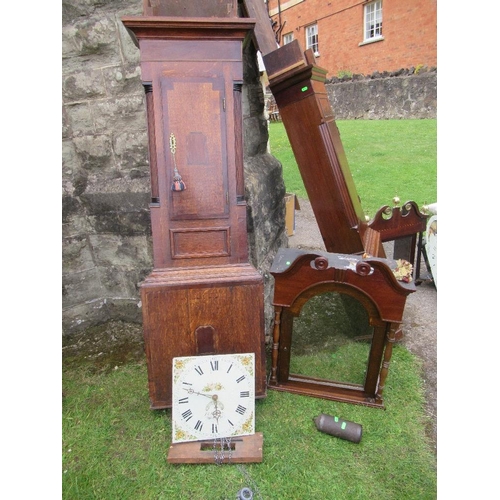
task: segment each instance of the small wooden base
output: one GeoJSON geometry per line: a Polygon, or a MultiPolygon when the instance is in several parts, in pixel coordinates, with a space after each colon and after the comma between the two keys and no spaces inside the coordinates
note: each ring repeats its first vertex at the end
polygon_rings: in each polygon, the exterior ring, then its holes
{"type": "MultiPolygon", "coordinates": [[[[171,444],[166,462],[173,464],[178,463],[204,464],[215,463],[213,445],[213,441],[207,440],[191,442],[171,444]]],[[[263,433],[256,433],[251,435],[232,438],[231,443],[232,447],[231,458],[229,459],[229,452],[225,452],[225,457],[222,463],[260,463],[263,459],[263,433]]]]}

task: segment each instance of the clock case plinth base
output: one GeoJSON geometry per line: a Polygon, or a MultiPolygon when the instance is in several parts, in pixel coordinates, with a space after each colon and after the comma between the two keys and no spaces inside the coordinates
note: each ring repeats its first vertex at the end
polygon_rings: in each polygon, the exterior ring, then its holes
{"type": "Polygon", "coordinates": [[[264,324],[264,293],[262,277],[254,267],[249,264],[223,266],[210,266],[197,268],[159,269],[152,272],[141,285],[141,295],[143,310],[143,325],[148,372],[150,402],[152,410],[172,407],[172,358],[182,356],[255,352],[255,397],[260,398],[266,397],[266,378],[264,324]]]}
{"type": "MultiPolygon", "coordinates": [[[[193,464],[214,463],[214,442],[209,440],[171,444],[166,462],[174,464],[180,464],[191,463],[193,464]]],[[[231,457],[229,457],[229,451],[225,452],[225,457],[221,463],[261,463],[263,460],[263,433],[259,432],[252,435],[236,437],[231,439],[231,457]]]]}

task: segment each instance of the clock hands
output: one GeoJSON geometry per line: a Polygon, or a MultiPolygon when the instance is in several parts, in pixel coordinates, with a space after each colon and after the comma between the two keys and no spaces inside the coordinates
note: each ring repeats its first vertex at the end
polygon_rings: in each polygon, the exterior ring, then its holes
{"type": "Polygon", "coordinates": [[[217,395],[214,395],[214,399],[213,399],[215,407],[214,411],[212,413],[213,417],[217,422],[218,424],[218,421],[222,413],[221,411],[218,407],[218,399],[217,395]]]}
{"type": "Polygon", "coordinates": [[[200,392],[192,390],[194,389],[188,388],[190,389],[184,388],[189,394],[195,394],[204,396],[210,398],[214,400],[217,399],[218,396],[216,394],[212,395],[207,394],[200,392]]]}
{"type": "Polygon", "coordinates": [[[196,391],[191,388],[182,388],[190,394],[194,394],[203,396],[211,399],[212,401],[208,404],[207,408],[213,404],[215,409],[211,412],[211,414],[218,424],[218,421],[222,414],[222,410],[225,406],[220,402],[217,394],[206,394],[202,392],[196,391]]]}

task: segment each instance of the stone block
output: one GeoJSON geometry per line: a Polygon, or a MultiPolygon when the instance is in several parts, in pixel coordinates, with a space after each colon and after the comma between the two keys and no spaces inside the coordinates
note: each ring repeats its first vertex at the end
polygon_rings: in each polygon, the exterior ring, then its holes
{"type": "Polygon", "coordinates": [[[139,299],[127,299],[111,298],[106,300],[106,307],[110,318],[118,318],[122,321],[142,324],[142,307],[139,299]]]}
{"type": "Polygon", "coordinates": [[[76,170],[77,170],[81,167],[79,157],[74,144],[72,140],[62,140],[62,176],[63,182],[72,182],[72,178],[76,170]]]}
{"type": "Polygon", "coordinates": [[[90,103],[86,102],[78,102],[80,103],[70,104],[65,107],[65,113],[67,117],[68,129],[68,135],[72,137],[77,136],[81,136],[92,135],[95,131],[94,119],[92,115],[92,111],[90,103]]]}
{"type": "MultiPolygon", "coordinates": [[[[86,62],[91,55],[93,63],[97,66],[104,66],[110,64],[114,61],[120,61],[120,49],[119,51],[117,25],[113,14],[102,15],[96,14],[77,21],[68,26],[63,27],[63,58],[86,57],[86,62]]],[[[63,64],[63,71],[68,67],[63,64]]],[[[78,61],[72,61],[74,64],[78,61]]]]}
{"type": "Polygon", "coordinates": [[[251,157],[257,155],[264,155],[267,151],[268,138],[267,123],[262,114],[261,116],[251,116],[244,119],[243,135],[244,149],[244,157],[251,157]]]}
{"type": "MultiPolygon", "coordinates": [[[[93,232],[93,228],[89,222],[89,219],[86,215],[83,210],[78,210],[80,207],[77,200],[69,198],[71,201],[69,203],[77,205],[77,209],[72,212],[68,212],[63,218],[62,233],[63,238],[69,238],[85,236],[93,232]]],[[[63,201],[68,199],[64,196],[63,201]]]]}
{"type": "Polygon", "coordinates": [[[148,148],[148,139],[146,130],[135,131],[133,128],[120,133],[116,134],[114,138],[114,147],[115,157],[120,170],[125,171],[136,170],[133,178],[145,177],[149,177],[149,168],[147,168],[148,148]],[[141,166],[145,168],[140,169],[141,166]]]}
{"type": "Polygon", "coordinates": [[[62,198],[62,214],[63,226],[73,223],[73,217],[78,214],[82,215],[81,204],[79,200],[75,197],[68,194],[64,194],[62,198]]]}
{"type": "Polygon", "coordinates": [[[79,101],[106,97],[106,92],[103,75],[100,69],[94,69],[88,68],[88,69],[76,71],[63,75],[63,82],[62,86],[63,94],[63,99],[66,103],[79,102],[79,101]]]}
{"type": "Polygon", "coordinates": [[[75,150],[79,157],[82,167],[90,170],[111,168],[114,164],[113,162],[111,138],[109,135],[104,134],[100,135],[88,135],[80,137],[76,137],[73,139],[75,150]]]}
{"type": "Polygon", "coordinates": [[[148,251],[149,249],[146,236],[140,236],[122,237],[121,235],[107,234],[95,234],[89,236],[93,251],[95,265],[102,269],[111,266],[129,270],[133,270],[145,267],[152,267],[152,261],[151,256],[148,251]]]}
{"type": "Polygon", "coordinates": [[[111,130],[121,133],[124,131],[142,131],[145,135],[147,127],[144,97],[144,93],[141,88],[138,92],[131,95],[121,97],[95,101],[92,105],[92,113],[94,117],[95,129],[96,133],[104,133],[111,130]]]}
{"type": "MultiPolygon", "coordinates": [[[[144,94],[141,78],[141,69],[139,63],[135,65],[124,66],[122,65],[118,65],[111,67],[102,68],[102,72],[106,89],[109,95],[116,96],[129,96],[135,94],[144,94]]],[[[140,102],[144,110],[144,103],[140,102]]]]}
{"type": "Polygon", "coordinates": [[[88,217],[89,222],[93,228],[95,233],[104,233],[117,234],[123,236],[145,235],[148,236],[151,234],[151,220],[149,210],[145,208],[145,210],[129,212],[104,212],[100,214],[88,217]]]}
{"type": "Polygon", "coordinates": [[[66,108],[64,105],[62,108],[62,140],[67,139],[71,137],[71,129],[68,115],[67,114],[66,108]]]}
{"type": "Polygon", "coordinates": [[[93,260],[92,252],[89,246],[87,237],[83,235],[78,236],[63,238],[62,257],[62,271],[63,275],[75,273],[80,273],[94,269],[95,267],[93,260]]]}
{"type": "Polygon", "coordinates": [[[103,191],[94,193],[85,193],[80,198],[82,203],[85,207],[88,216],[107,216],[108,214],[141,212],[149,209],[149,193],[143,192],[107,192],[103,191]]]}
{"type": "Polygon", "coordinates": [[[95,300],[78,304],[63,309],[62,328],[65,335],[74,333],[104,323],[110,319],[109,312],[104,298],[100,298],[95,300]]]}
{"type": "Polygon", "coordinates": [[[246,196],[251,214],[249,221],[249,232],[254,233],[256,238],[254,244],[259,253],[266,255],[269,249],[275,242],[276,237],[284,231],[285,207],[284,197],[286,192],[282,176],[282,168],[280,162],[268,154],[245,158],[245,180],[246,196]]]}
{"type": "Polygon", "coordinates": [[[264,91],[261,83],[258,82],[252,85],[245,85],[243,89],[245,99],[243,99],[243,106],[242,108],[243,116],[259,116],[262,112],[264,104],[264,91]]]}
{"type": "MultiPolygon", "coordinates": [[[[140,52],[138,47],[134,43],[132,38],[127,31],[125,27],[121,21],[118,21],[119,31],[119,36],[120,44],[124,60],[128,64],[136,65],[140,64],[140,52]]],[[[142,15],[142,8],[141,12],[136,14],[129,14],[132,15],[142,15]]]]}
{"type": "Polygon", "coordinates": [[[151,267],[143,268],[136,267],[132,269],[123,267],[111,266],[100,268],[100,276],[103,288],[104,296],[110,298],[133,299],[138,302],[140,297],[139,284],[151,270],[151,267]]]}
{"type": "Polygon", "coordinates": [[[99,298],[104,296],[102,287],[100,282],[99,271],[96,267],[79,272],[71,272],[62,276],[62,295],[63,309],[80,304],[87,303],[99,302],[99,298]]]}
{"type": "Polygon", "coordinates": [[[124,10],[129,15],[142,15],[142,2],[135,0],[116,0],[105,2],[98,0],[62,0],[62,17],[64,25],[70,24],[82,19],[84,17],[88,17],[100,11],[102,15],[114,16],[118,10],[124,10]]]}

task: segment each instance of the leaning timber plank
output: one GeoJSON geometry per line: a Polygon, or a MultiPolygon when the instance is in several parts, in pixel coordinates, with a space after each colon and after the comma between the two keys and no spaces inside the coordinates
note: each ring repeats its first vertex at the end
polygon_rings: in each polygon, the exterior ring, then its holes
{"type": "Polygon", "coordinates": [[[254,36],[255,42],[262,55],[265,55],[277,49],[278,47],[275,34],[272,28],[271,20],[268,14],[266,6],[262,0],[244,0],[243,3],[248,17],[257,19],[254,29],[254,36]]]}

